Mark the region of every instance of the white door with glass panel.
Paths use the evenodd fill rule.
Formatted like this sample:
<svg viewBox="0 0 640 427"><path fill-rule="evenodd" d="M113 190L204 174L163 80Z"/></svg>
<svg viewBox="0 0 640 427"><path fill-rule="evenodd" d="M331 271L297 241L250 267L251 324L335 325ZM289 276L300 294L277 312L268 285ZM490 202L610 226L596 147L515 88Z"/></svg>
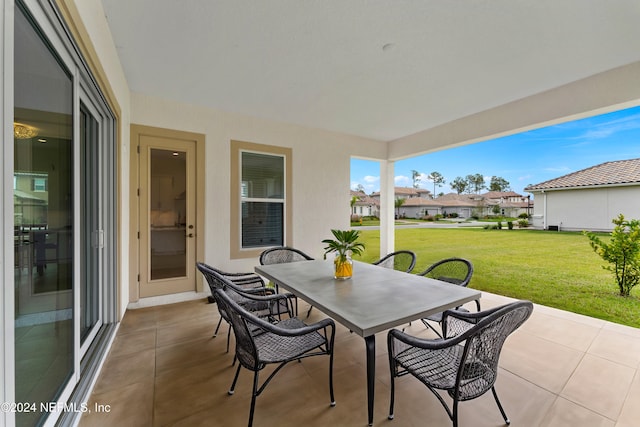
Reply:
<svg viewBox="0 0 640 427"><path fill-rule="evenodd" d="M195 141L140 135L140 195L139 199L140 227L140 297L146 297L193 291L196 291L195 268L196 233L195 190L196 181L195 158Z"/></svg>

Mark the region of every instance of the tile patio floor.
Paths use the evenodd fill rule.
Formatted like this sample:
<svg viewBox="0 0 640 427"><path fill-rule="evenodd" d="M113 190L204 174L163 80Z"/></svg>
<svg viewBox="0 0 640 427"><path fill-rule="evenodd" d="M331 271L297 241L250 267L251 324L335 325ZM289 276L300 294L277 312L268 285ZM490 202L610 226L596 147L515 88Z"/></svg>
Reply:
<svg viewBox="0 0 640 427"><path fill-rule="evenodd" d="M243 369L234 396L227 394L235 369L231 367L233 355L225 352L227 327L224 323L217 338L211 338L219 317L216 306L201 300L127 311L88 404L110 405L110 413L86 413L79 425L86 427L111 426L247 426L252 375ZM506 341L500 361L500 372L496 388L513 426L632 427L640 425L640 330L536 305L532 317ZM337 323L334 376L337 406L330 408L327 375L328 359L324 357L307 359L287 366L274 379L257 401L254 427L317 426L363 426L367 425L364 340ZM377 335L376 386L374 425L391 427L450 426L450 421L434 396L413 377L407 376L397 380L395 419L388 421L389 379L385 332ZM460 427L502 426L502 419L490 392L481 398L460 404ZM511 300L484 292L482 299L483 309L502 304ZM414 322L406 331L416 335L430 336L421 322ZM325 315L315 308L309 321L318 320ZM306 313L306 304L300 301L300 313Z"/></svg>

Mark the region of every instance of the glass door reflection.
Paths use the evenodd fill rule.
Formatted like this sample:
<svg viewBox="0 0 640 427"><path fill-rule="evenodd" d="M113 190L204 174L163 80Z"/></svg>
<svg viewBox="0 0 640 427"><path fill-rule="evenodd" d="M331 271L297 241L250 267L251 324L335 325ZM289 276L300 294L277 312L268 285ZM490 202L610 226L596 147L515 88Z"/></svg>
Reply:
<svg viewBox="0 0 640 427"><path fill-rule="evenodd" d="M74 373L74 295L74 186L73 93L72 76L26 15L19 3L15 10L14 36L16 45L14 56L14 186L13 190L14 210L15 280L15 402L32 402L39 408L40 403L57 402ZM16 411L15 422L17 426L31 426L41 424L48 413L38 411L32 412Z"/></svg>
<svg viewBox="0 0 640 427"><path fill-rule="evenodd" d="M186 152L153 148L150 151L150 208L149 212L150 256L150 280L155 280L186 276L187 259L186 240L187 236L186 211L187 178L186 167Z"/></svg>

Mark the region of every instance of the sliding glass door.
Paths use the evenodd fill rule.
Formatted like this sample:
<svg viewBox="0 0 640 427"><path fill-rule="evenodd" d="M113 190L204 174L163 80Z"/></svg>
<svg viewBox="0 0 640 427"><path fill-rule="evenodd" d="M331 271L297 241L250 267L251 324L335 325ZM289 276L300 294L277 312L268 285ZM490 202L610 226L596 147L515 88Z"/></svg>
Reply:
<svg viewBox="0 0 640 427"><path fill-rule="evenodd" d="M25 0L26 5L17 1L14 16L14 135L13 148L14 330L15 402L31 402L35 410L15 412L16 426L33 426L71 415L63 404L82 401L82 387L99 363L104 344L105 325L115 321L115 146L112 117L93 81L78 61L77 52L69 49L69 42L59 38L60 32L51 30L51 20L42 20L41 3Z"/></svg>
<svg viewBox="0 0 640 427"><path fill-rule="evenodd" d="M104 245L104 232L102 227L101 196L102 191L100 178L102 166L100 162L100 123L96 118L99 114L87 104L81 102L80 111L80 172L80 191L81 195L80 212L80 228L81 232L80 247L80 272L79 291L80 295L79 320L79 330L81 345L81 354L85 353L88 346L101 324L101 250Z"/></svg>
<svg viewBox="0 0 640 427"><path fill-rule="evenodd" d="M15 354L16 402L55 402L75 372L74 329L74 206L74 125L74 96L72 74L42 37L21 8L16 8L15 17L14 94L14 229L15 251ZM31 426L47 415L38 411L16 413L17 426Z"/></svg>

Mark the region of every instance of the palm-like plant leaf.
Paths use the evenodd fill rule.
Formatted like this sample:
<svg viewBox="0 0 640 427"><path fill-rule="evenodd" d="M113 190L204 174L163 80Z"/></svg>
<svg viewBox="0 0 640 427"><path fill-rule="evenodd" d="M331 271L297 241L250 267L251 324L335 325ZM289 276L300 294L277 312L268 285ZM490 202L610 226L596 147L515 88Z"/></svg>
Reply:
<svg viewBox="0 0 640 427"><path fill-rule="evenodd" d="M345 258L348 254L350 252L355 255L361 255L365 249L365 245L362 243L357 241L359 237L359 231L355 230L340 230L332 229L331 231L335 239L326 239L321 242L327 245L324 249L326 254L332 252L337 252L341 258Z"/></svg>

